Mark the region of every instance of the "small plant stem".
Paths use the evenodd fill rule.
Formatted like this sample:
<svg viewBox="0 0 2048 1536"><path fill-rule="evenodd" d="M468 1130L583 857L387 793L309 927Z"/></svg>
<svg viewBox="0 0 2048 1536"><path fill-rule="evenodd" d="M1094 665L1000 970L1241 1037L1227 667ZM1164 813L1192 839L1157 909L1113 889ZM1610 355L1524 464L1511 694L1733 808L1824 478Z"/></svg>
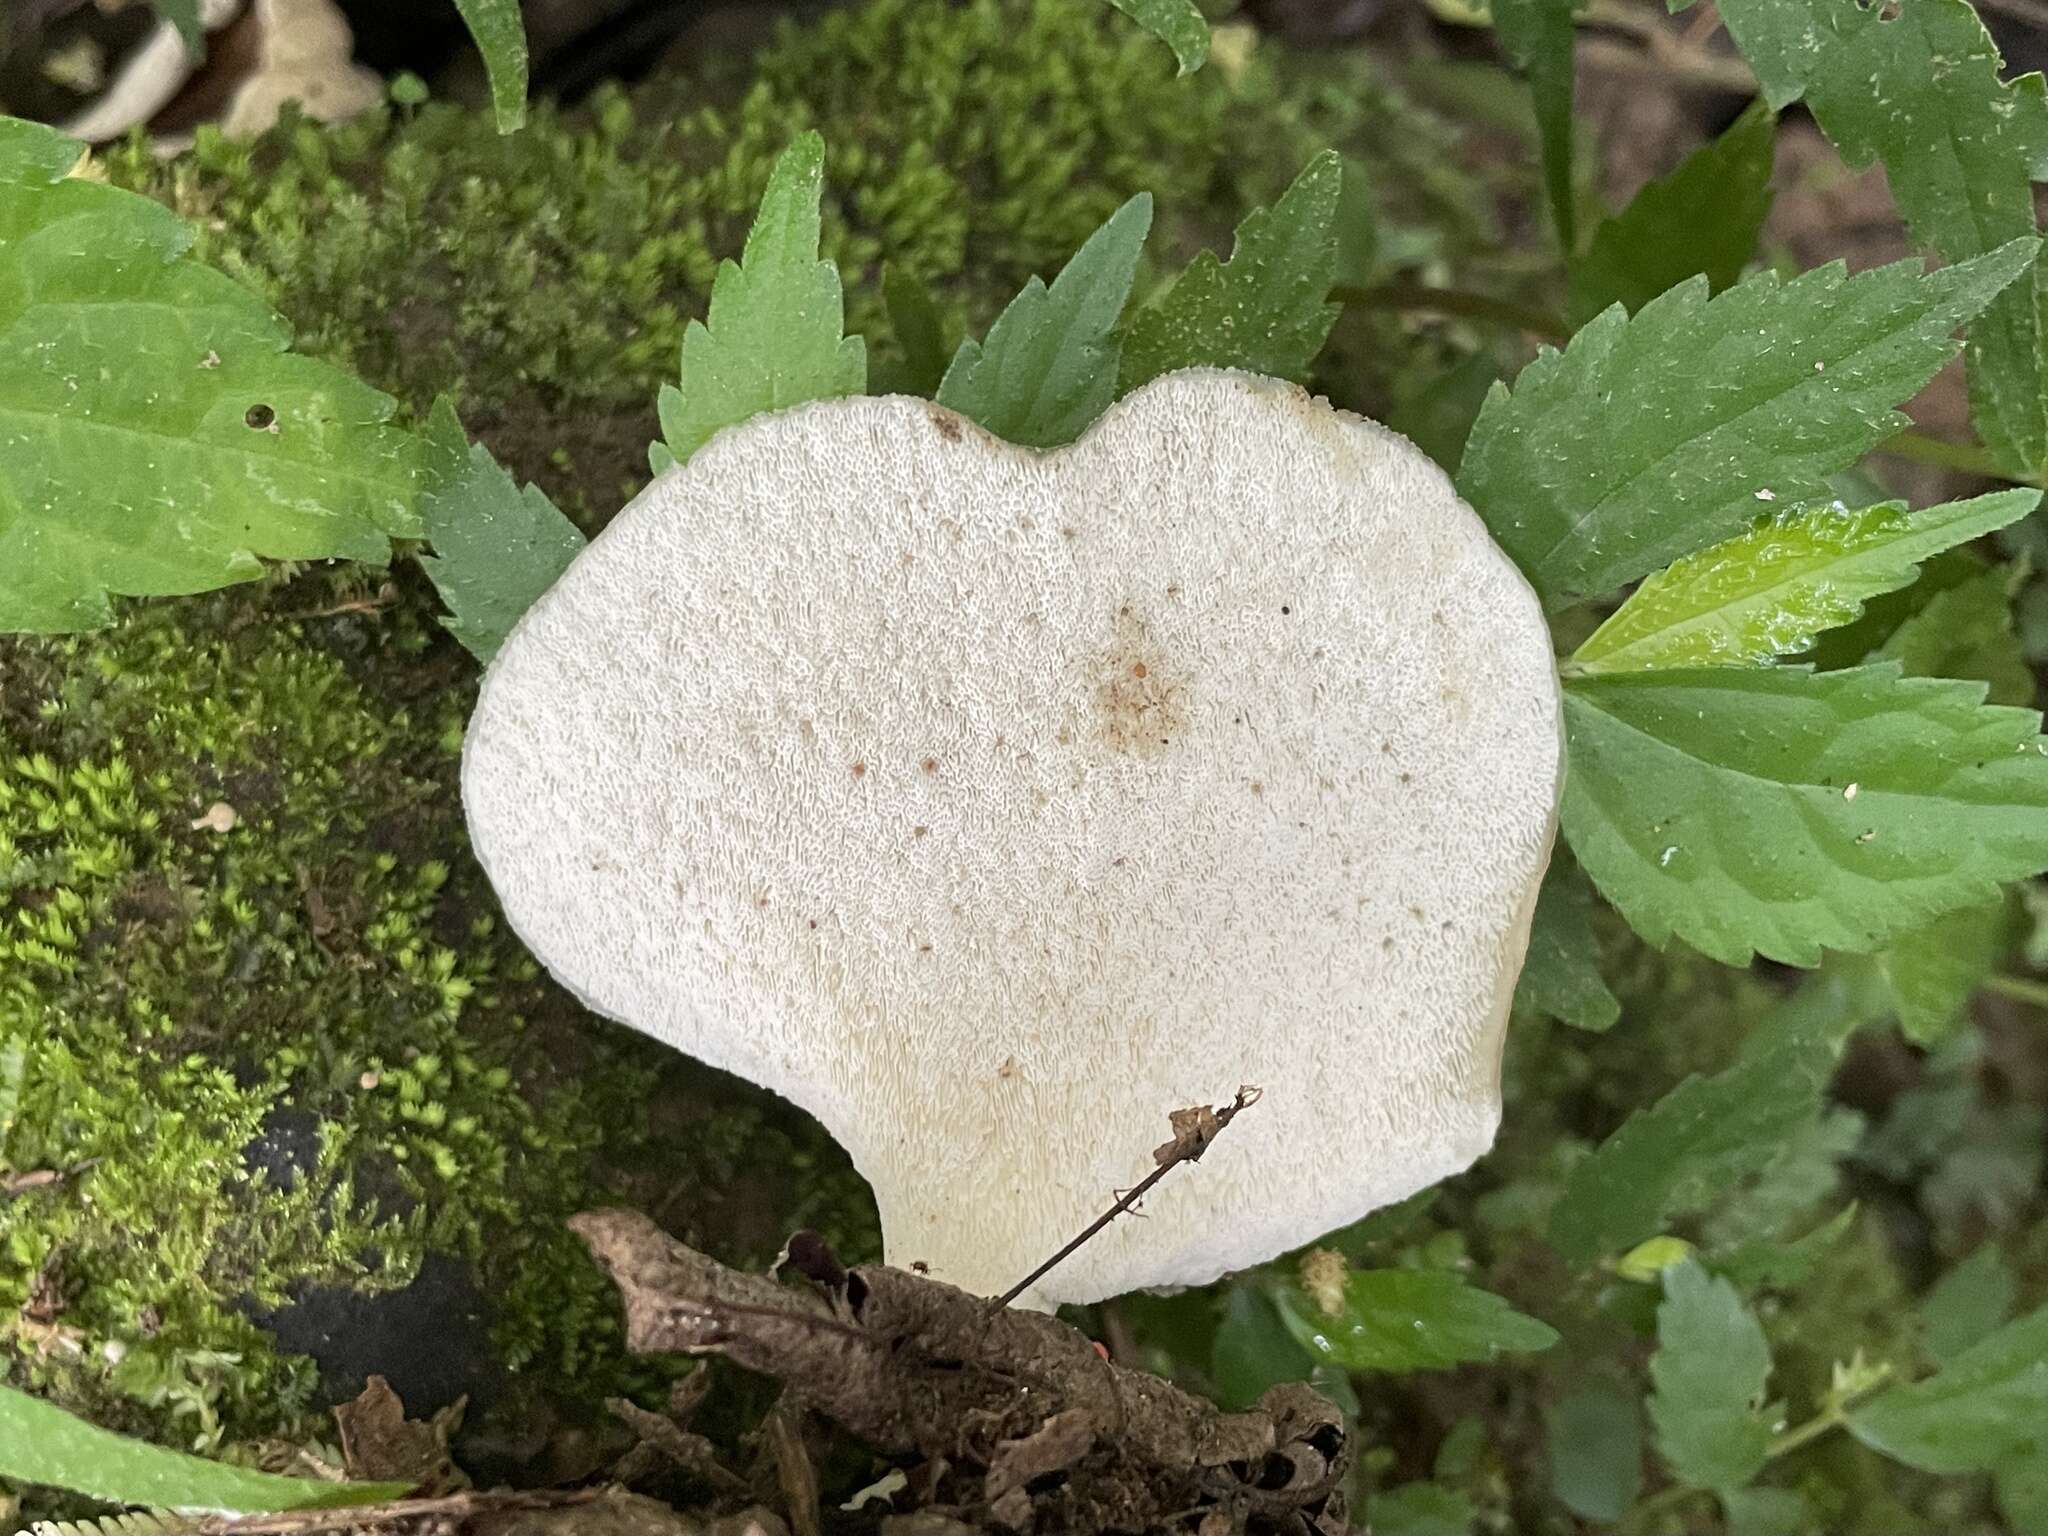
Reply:
<svg viewBox="0 0 2048 1536"><path fill-rule="evenodd" d="M2048 982L2034 978L1995 974L1985 979L1982 984L1985 990L2034 1006L2048 1008Z"/></svg>
<svg viewBox="0 0 2048 1536"><path fill-rule="evenodd" d="M1910 429L1895 434L1878 445L1877 451L1914 462L2007 481L2017 484L2038 485L2039 479L2013 475L1998 466L1980 445L1951 442Z"/></svg>
<svg viewBox="0 0 2048 1536"><path fill-rule="evenodd" d="M1804 1423L1784 1431L1773 1437L1765 1453L1767 1461L1791 1453L1846 1423L1846 1404L1837 1402Z"/></svg>
<svg viewBox="0 0 2048 1536"><path fill-rule="evenodd" d="M1508 299L1462 290L1407 283L1390 283L1364 287L1343 284L1331 289L1331 296L1347 306L1362 309L1441 314L1489 321L1536 336L1544 341L1563 342L1571 333L1559 317Z"/></svg>

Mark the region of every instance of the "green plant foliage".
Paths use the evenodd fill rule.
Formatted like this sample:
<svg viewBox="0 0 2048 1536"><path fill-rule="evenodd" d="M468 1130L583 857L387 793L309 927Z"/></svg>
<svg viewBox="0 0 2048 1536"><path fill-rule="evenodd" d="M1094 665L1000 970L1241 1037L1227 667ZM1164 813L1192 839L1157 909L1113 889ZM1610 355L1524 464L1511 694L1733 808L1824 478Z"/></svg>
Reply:
<svg viewBox="0 0 2048 1536"><path fill-rule="evenodd" d="M1570 757L1562 821L1575 853L1602 893L1654 944L1676 935L1724 964L1745 964L1753 952L1800 966L1816 964L1824 947L1866 952L1937 914L1990 899L2001 881L2025 878L2048 862L2048 752L2036 737L2040 718L2030 711L1982 706L1982 686L1903 676L1890 663L1826 674L1799 668L1695 668L1575 679L1565 693Z"/></svg>
<svg viewBox="0 0 2048 1536"><path fill-rule="evenodd" d="M1993 1469L2009 1456L2031 1447L2048 1421L2048 1308L2042 1308L2002 1327L1959 1354L1926 1379L1886 1391L1850 1413L1848 1423L1853 1434L1866 1445L1908 1465L1930 1472L1953 1473Z"/></svg>
<svg viewBox="0 0 2048 1536"><path fill-rule="evenodd" d="M2013 597L2027 574L2022 567L1990 567L1934 594L1891 633L1870 659L1898 662L1908 676L1938 676L1983 682L1988 688L1987 697L1992 703L2031 704L2036 687L2014 625Z"/></svg>
<svg viewBox="0 0 2048 1536"><path fill-rule="evenodd" d="M1603 1522L1616 1520L1635 1502L1642 1484L1642 1435L1638 1400L1603 1380L1576 1389L1555 1403L1546 1416L1546 1440L1552 1492L1568 1509L1586 1519Z"/></svg>
<svg viewBox="0 0 2048 1536"><path fill-rule="evenodd" d="M1801 1495L1793 1489L1754 1487L1722 1489L1719 1496L1727 1522L1727 1536L1798 1536L1811 1529L1811 1513Z"/></svg>
<svg viewBox="0 0 2048 1536"><path fill-rule="evenodd" d="M427 432L431 448L427 489L421 501L423 531L436 553L420 559L450 612L444 624L480 661L489 663L515 623L584 547L585 539L534 484L521 488L482 445L470 445L452 406L439 401Z"/></svg>
<svg viewBox="0 0 2048 1536"><path fill-rule="evenodd" d="M1548 200L1562 249L1571 253L1577 244L1572 158L1573 134L1574 0L1492 0L1491 12L1501 44L1515 64L1528 76L1534 100Z"/></svg>
<svg viewBox="0 0 2048 1536"><path fill-rule="evenodd" d="M1622 1251L1656 1234L1668 1218L1692 1212L1723 1196L1738 1180L1767 1166L1797 1129L1814 1118L1840 1042L1867 1014L1863 1005L1832 978L1817 978L1755 1031L1734 1063L1714 1076L1688 1076L1655 1104L1637 1111L1572 1172L1551 1215L1548 1236L1562 1254L1583 1261Z"/></svg>
<svg viewBox="0 0 2048 1536"><path fill-rule="evenodd" d="M681 386L664 384L658 402L664 441L650 453L656 470L686 460L718 430L765 411L863 392L867 379L864 341L844 335L843 295L837 268L819 255L824 140L815 131L798 137L776 162L740 262L721 263L706 321L691 323L682 341Z"/></svg>
<svg viewBox="0 0 2048 1536"><path fill-rule="evenodd" d="M2003 902L1959 908L1898 936L1876 959L1890 989L1903 1033L1916 1044L1929 1045L1944 1039L1963 1023L1963 1011L1971 995L1995 968L2006 946Z"/></svg>
<svg viewBox="0 0 2048 1536"><path fill-rule="evenodd" d="M8 1140L18 1115L27 1062L27 1042L25 1036L0 1039L0 1169L8 1168L7 1153Z"/></svg>
<svg viewBox="0 0 2048 1536"><path fill-rule="evenodd" d="M0 1384L0 1475L69 1490L111 1502L164 1508L262 1512L295 1509L341 1508L395 1498L408 1491L407 1485L388 1483L344 1484L278 1476L215 1463L127 1439L81 1421L40 1400Z"/></svg>
<svg viewBox="0 0 2048 1536"><path fill-rule="evenodd" d="M1599 1032L1610 1029L1620 1018L1620 1006L1601 974L1598 940L1592 925L1593 893L1581 870L1560 850L1547 869L1532 923L1528 951L1516 986L1515 1005L1517 1012L1555 1018L1576 1028Z"/></svg>
<svg viewBox="0 0 2048 1536"><path fill-rule="evenodd" d="M1649 1366L1654 1389L1648 1403L1659 1453L1677 1478L1692 1486L1730 1491L1746 1485L1763 1465L1772 1430L1760 1412L1772 1364L1771 1351L1760 1324L1727 1281L1709 1276L1696 1262L1688 1258L1664 1270L1664 1298L1657 1311L1657 1351Z"/></svg>
<svg viewBox="0 0 2048 1536"><path fill-rule="evenodd" d="M1925 1351L1938 1364L1946 1365L1991 1335L2010 1317L2018 1289L2018 1279L1996 1243L1987 1241L1942 1277L1921 1304L1920 1315Z"/></svg>
<svg viewBox="0 0 2048 1536"><path fill-rule="evenodd" d="M1128 296L1151 218L1151 197L1141 193L1129 201L1081 246L1049 288L1035 275L995 321L983 341L963 340L935 398L1010 442L1044 448L1070 443L1101 414L1116 394L1120 351L1114 328Z"/></svg>
<svg viewBox="0 0 2048 1536"><path fill-rule="evenodd" d="M1371 1530L1379 1536L1470 1536L1478 1515L1469 1498L1457 1490L1431 1482L1413 1482L1375 1494L1370 1501Z"/></svg>
<svg viewBox="0 0 2048 1536"><path fill-rule="evenodd" d="M928 398L937 391L957 342L948 343L948 327L928 285L901 268L891 266L883 272L882 287L894 341L901 355L900 376L894 381L898 391Z"/></svg>
<svg viewBox="0 0 2048 1536"><path fill-rule="evenodd" d="M157 13L176 28L190 53L196 58L203 58L206 50L205 32L199 12L199 0L151 0Z"/></svg>
<svg viewBox="0 0 2048 1536"><path fill-rule="evenodd" d="M528 79L528 50L519 0L454 0L482 56L488 76L495 115L501 132L511 132L524 125Z"/></svg>
<svg viewBox="0 0 2048 1536"><path fill-rule="evenodd" d="M1867 598L1911 584L1922 561L1944 550L2014 523L2038 505L2040 493L2014 489L1912 512L1894 501L1852 512L1836 505L1794 508L1766 518L1744 533L1682 559L1646 578L1626 602L1577 651L1572 660L1589 673L1760 662L1806 649L1820 632L1857 619Z"/></svg>
<svg viewBox="0 0 2048 1536"><path fill-rule="evenodd" d="M1770 205L1776 118L1765 103L1757 102L1717 139L1692 153L1674 171L1643 186L1623 211L1599 222L1584 255L1570 265L1570 311L1582 322L1616 302L1632 313L1672 287L1696 275L1705 275L1714 294L1734 285L1754 253Z"/></svg>
<svg viewBox="0 0 2048 1536"><path fill-rule="evenodd" d="M13 122L0 137L0 435L0 630L76 630L108 622L110 593L158 595L199 591L256 577L264 559L387 559L390 537L417 535L418 451L413 439L387 424L393 402L337 369L288 351L285 331L255 296L184 255L193 240L183 221L143 198L62 174L77 151L49 131Z"/></svg>
<svg viewBox="0 0 2048 1536"><path fill-rule="evenodd" d="M1275 1294L1280 1313L1297 1343L1315 1360L1362 1372L1441 1368L1473 1360L1496 1360L1503 1354L1546 1351L1559 1337L1548 1325L1517 1311L1501 1297L1470 1286L1454 1272L1378 1268L1350 1272L1344 1277L1341 1306L1331 1313L1297 1286L1285 1286Z"/></svg>
<svg viewBox="0 0 2048 1536"><path fill-rule="evenodd" d="M2038 73L2003 84L1997 48L1966 0L1911 0L1892 15L1852 0L1734 0L1719 11L1777 107L1800 96L1853 168L1881 161L1896 203L1915 239L1951 261L1965 260L2035 232L2032 181L2048 158L2048 91ZM1969 355L1974 419L1986 443L2008 468L2033 473L2048 459L2048 409L2042 387L2044 285L2038 271L1997 298L1971 333Z"/></svg>
<svg viewBox="0 0 2048 1536"><path fill-rule="evenodd" d="M1550 605L1604 593L1742 529L1770 501L1828 500L1828 479L1907 422L1892 407L1912 395L1955 350L1950 334L2029 268L2037 242L2021 239L1993 254L1927 274L1910 261L1847 276L1838 263L1784 281L1762 273L1711 299L1704 277L1691 280L1648 304L1633 319L1612 308L1581 329L1562 353L1545 349L1509 387L1495 385L1472 432L1458 476L1459 487Z"/></svg>
<svg viewBox="0 0 2048 1536"><path fill-rule="evenodd" d="M1207 20L1193 0L1109 0L1115 7L1171 47L1182 75L1198 70L1207 59L1211 39Z"/></svg>
<svg viewBox="0 0 2048 1536"><path fill-rule="evenodd" d="M1316 1361L1295 1339L1270 1297L1258 1288L1243 1285L1232 1287L1210 1349L1210 1375L1219 1404L1232 1411L1248 1410L1269 1387L1283 1382L1308 1380Z"/></svg>
<svg viewBox="0 0 2048 1536"><path fill-rule="evenodd" d="M1127 392L1171 370L1194 366L1230 367L1297 381L1306 377L1340 310L1326 299L1337 277L1337 217L1343 185L1343 160L1332 150L1316 157L1272 208L1255 210L1239 225L1229 263L1220 262L1213 252L1203 251L1163 294L1136 311L1124 327L1120 387Z"/></svg>

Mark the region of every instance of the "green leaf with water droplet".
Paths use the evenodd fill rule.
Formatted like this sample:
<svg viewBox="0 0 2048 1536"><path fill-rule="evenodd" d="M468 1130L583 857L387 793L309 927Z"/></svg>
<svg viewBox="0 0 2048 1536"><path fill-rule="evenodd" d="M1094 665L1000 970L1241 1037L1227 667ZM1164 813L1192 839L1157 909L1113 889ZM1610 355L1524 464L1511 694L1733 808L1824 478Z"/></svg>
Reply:
<svg viewBox="0 0 2048 1536"><path fill-rule="evenodd" d="M1772 1430L1760 1411L1772 1363L1769 1345L1757 1320L1728 1281L1712 1277L1694 1261L1688 1259L1664 1271L1665 1296L1657 1311L1657 1349L1650 1366L1653 1389L1648 1405L1659 1452L1678 1480L1694 1487L1731 1491L1746 1485L1763 1465Z"/></svg>
<svg viewBox="0 0 2048 1536"><path fill-rule="evenodd" d="M1838 0L1725 0L1718 12L1778 107L1800 96L1852 169L1882 163L1892 195L1916 242L1953 263L1981 255L2036 230L2032 182L2048 162L2048 92L2039 73L2005 83L1998 49L1973 8L1963 0L1914 0L1888 7ZM2042 360L2048 341L2048 284L2038 266L1995 300L1971 329L1968 354L1973 419L1986 444L2009 470L2032 473L2048 459L2048 404L2044 404Z"/></svg>
<svg viewBox="0 0 2048 1536"><path fill-rule="evenodd" d="M1459 488L1550 606L1606 593L1747 527L1768 504L1833 500L1830 478L1909 423L1894 407L1917 391L1957 349L1951 334L2030 268L2039 242L2023 238L1989 255L1929 273L1912 260L1847 276L1838 262L1785 281L1761 273L1710 299L1705 279L1691 279L1652 301L1632 318L1612 308L1583 327L1562 352L1545 348L1508 387L1495 387L1472 430L1457 479Z"/></svg>
<svg viewBox="0 0 2048 1536"><path fill-rule="evenodd" d="M1981 705L1983 685L1904 677L1894 664L1823 673L1801 668L1693 668L1574 678L1565 690L1569 762L1561 821L1574 852L1603 895L1654 945L1676 937L1726 964L1746 964L1753 953L1798 965L1817 965L1825 948L1865 953L1949 910L1994 899L2002 882L2027 878L2048 866L2048 752L2033 711Z"/></svg>
<svg viewBox="0 0 2048 1536"><path fill-rule="evenodd" d="M1443 1271L1380 1269L1349 1272L1344 1281L1341 1308L1328 1314L1295 1284L1279 1286L1274 1296L1289 1331L1312 1358L1351 1370L1398 1371L1446 1367L1469 1361L1493 1359L1504 1353L1541 1352L1556 1342L1558 1334L1546 1324L1517 1311L1502 1297L1467 1285L1459 1275Z"/></svg>
<svg viewBox="0 0 2048 1536"><path fill-rule="evenodd" d="M1297 381L1305 377L1340 311L1328 297L1336 276L1338 253L1337 215L1344 182L1343 160L1332 150L1316 156L1272 208L1253 210L1237 228L1231 259L1224 264L1210 251L1201 252L1165 293L1138 309L1125 326L1119 388L1127 392L1171 370L1197 366L1229 367Z"/></svg>
<svg viewBox="0 0 2048 1536"><path fill-rule="evenodd" d="M1929 1472L1949 1474L1991 1469L2007 1457L2032 1445L2048 1420L2048 1306L2005 1325L1969 1348L1926 1379L1885 1392L1849 1413L1850 1431L1867 1446L1905 1464Z"/></svg>
<svg viewBox="0 0 2048 1536"><path fill-rule="evenodd" d="M260 576L266 560L389 559L391 537L418 537L422 444L390 423L394 402L338 369L288 351L289 334L259 297L187 256L193 233L169 209L99 182L65 177L79 148L46 128L0 118L0 583L0 630L82 631L111 621L111 595L171 595L205 591Z"/></svg>
<svg viewBox="0 0 2048 1536"><path fill-rule="evenodd" d="M1805 650L1821 632L1856 619L1867 598L1909 585L1927 557L2020 520L2039 503L2040 492L2014 489L1910 512L1898 501L1853 511L1834 505L1792 508L1645 578L1628 600L1579 649L1572 660L1589 673L1753 663Z"/></svg>
<svg viewBox="0 0 2048 1536"><path fill-rule="evenodd" d="M1208 22L1194 0L1110 0L1111 4L1146 30L1168 44L1174 53L1180 73L1184 75L1199 69L1207 58L1211 40Z"/></svg>

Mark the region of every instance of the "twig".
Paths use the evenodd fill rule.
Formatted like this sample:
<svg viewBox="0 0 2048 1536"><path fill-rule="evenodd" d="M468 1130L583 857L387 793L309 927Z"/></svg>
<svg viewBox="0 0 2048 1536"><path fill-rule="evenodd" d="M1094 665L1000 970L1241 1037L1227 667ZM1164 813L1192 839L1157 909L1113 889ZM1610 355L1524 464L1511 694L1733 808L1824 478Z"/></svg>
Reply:
<svg viewBox="0 0 2048 1536"><path fill-rule="evenodd" d="M1003 1294L990 1300L989 1311L1002 1311L1051 1270L1063 1262L1135 1205L1175 1167L1198 1160L1217 1136L1244 1109L1257 1102L1263 1091L1257 1087L1240 1087L1232 1103L1213 1110L1213 1123L1198 1124L1199 1111L1178 1111L1170 1118L1177 1136L1154 1152L1157 1167L1136 1185L1119 1196L1113 1205L1078 1235Z"/></svg>
<svg viewBox="0 0 2048 1536"><path fill-rule="evenodd" d="M1875 450L1914 462L2025 485L2039 484L2038 480L2014 475L2000 467L1985 449L1977 444L1952 442L1910 429L1899 432L1879 443Z"/></svg>
<svg viewBox="0 0 2048 1536"><path fill-rule="evenodd" d="M39 1189L57 1186L72 1181L98 1165L104 1159L93 1157L65 1169L38 1169L0 1178L0 1199L8 1199Z"/></svg>
<svg viewBox="0 0 2048 1536"><path fill-rule="evenodd" d="M1409 283L1390 283L1366 287L1340 284L1331 290L1331 297L1348 307L1438 314L1490 321L1554 342L1563 342L1570 332L1560 318L1513 301L1468 291Z"/></svg>
<svg viewBox="0 0 2048 1536"><path fill-rule="evenodd" d="M1985 978L1982 984L1985 990L2034 1007L2048 1007L2048 981L2005 974L1996 974Z"/></svg>
<svg viewBox="0 0 2048 1536"><path fill-rule="evenodd" d="M195 1521L187 1529L195 1536L305 1536L313 1532L350 1529L418 1520L459 1519L482 1512L551 1509L599 1502L612 1490L597 1487L584 1489L517 1491L467 1491L440 1497L406 1499L347 1507L299 1510L249 1516L213 1516Z"/></svg>

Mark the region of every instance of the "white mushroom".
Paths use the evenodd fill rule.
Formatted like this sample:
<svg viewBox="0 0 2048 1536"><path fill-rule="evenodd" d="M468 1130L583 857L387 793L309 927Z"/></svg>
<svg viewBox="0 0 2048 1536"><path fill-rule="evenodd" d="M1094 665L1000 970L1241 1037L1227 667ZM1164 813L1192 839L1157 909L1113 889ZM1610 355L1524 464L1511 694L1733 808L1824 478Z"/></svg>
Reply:
<svg viewBox="0 0 2048 1536"><path fill-rule="evenodd" d="M876 1190L889 1259L985 1294L1009 1287L1140 1178L1171 1109L1265 1089L1198 1166L1181 1169L1026 1298L1039 1306L1212 1278L1269 1258L1464 1169L1490 1145L1500 1115L1499 1054L1560 792L1562 744L1554 655L1537 599L1440 471L1402 437L1269 379L1201 369L1167 376L1129 396L1073 447L1042 454L1002 444L947 410L910 398L849 398L807 405L729 429L631 504L523 619L488 672L468 737L463 784L476 848L519 935L588 1006L788 1097L823 1121Z"/></svg>

